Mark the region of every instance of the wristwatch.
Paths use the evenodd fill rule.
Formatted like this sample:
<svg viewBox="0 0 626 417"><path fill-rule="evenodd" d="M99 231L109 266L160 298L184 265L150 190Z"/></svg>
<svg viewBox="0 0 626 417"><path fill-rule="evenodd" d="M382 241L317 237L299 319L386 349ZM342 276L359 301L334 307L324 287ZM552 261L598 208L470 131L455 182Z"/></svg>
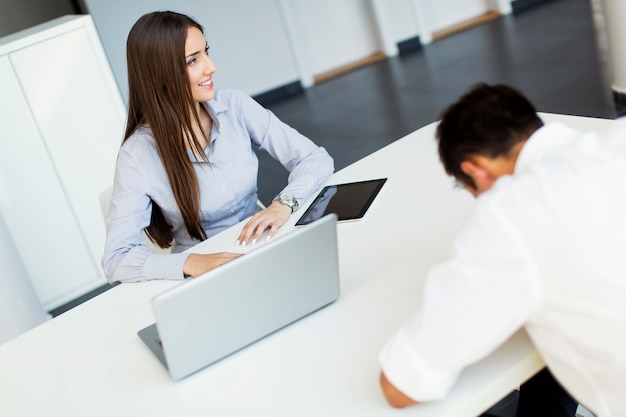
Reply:
<svg viewBox="0 0 626 417"><path fill-rule="evenodd" d="M298 203L297 201L292 194L286 193L281 193L281 194L277 196L274 200L280 202L280 203L289 207L292 209L292 213L296 211L298 208Z"/></svg>

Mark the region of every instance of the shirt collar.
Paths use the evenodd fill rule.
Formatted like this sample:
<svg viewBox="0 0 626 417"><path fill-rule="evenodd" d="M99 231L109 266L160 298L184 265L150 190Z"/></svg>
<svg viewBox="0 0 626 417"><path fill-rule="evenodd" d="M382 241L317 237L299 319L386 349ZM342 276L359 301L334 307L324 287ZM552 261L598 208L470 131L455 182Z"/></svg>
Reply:
<svg viewBox="0 0 626 417"><path fill-rule="evenodd" d="M218 116L219 114L224 112L228 110L228 107L219 100L219 95L217 91L215 96L212 100L201 103L205 108L210 116L214 125L217 130L217 132L221 132L221 127L220 120Z"/></svg>
<svg viewBox="0 0 626 417"><path fill-rule="evenodd" d="M552 122L541 127L536 132L532 134L523 147L517 159L514 172L518 173L527 169L544 156L553 150L572 140L576 133L575 130L559 122Z"/></svg>

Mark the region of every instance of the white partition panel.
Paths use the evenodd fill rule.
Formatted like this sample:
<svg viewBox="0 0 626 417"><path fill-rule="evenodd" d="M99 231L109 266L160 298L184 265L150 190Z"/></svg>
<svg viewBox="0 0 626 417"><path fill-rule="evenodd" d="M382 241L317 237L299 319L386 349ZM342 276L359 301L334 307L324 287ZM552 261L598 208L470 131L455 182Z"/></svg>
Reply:
<svg viewBox="0 0 626 417"><path fill-rule="evenodd" d="M99 193L112 183L115 160L123 132L124 106L93 25L90 16L67 16L0 39L0 211L30 279L43 306L50 310L106 283L100 263L105 239L105 228L99 204Z"/></svg>
<svg viewBox="0 0 626 417"><path fill-rule="evenodd" d="M99 193L113 183L113 165L123 133L124 115L120 110L119 95L115 86L105 82L105 69L94 52L85 28L81 27L12 54L11 59L47 148L75 216L94 261L98 264L104 248L104 223L93 221L94 213L100 214ZM41 62L45 63L45 76L42 77Z"/></svg>
<svg viewBox="0 0 626 417"><path fill-rule="evenodd" d="M307 0L291 0L284 2L288 7L288 19L292 20L302 42L300 46L308 58L312 73L316 75L336 69L368 57L373 54L382 50L375 26L374 12L369 2L360 0L318 0L314 2Z"/></svg>
<svg viewBox="0 0 626 417"><path fill-rule="evenodd" d="M75 277L92 276L97 274L92 257L85 246L72 243L84 241L73 216L72 210L47 149L34 120L8 57L0 57L0 78L2 82L2 95L0 101L0 124L2 133L0 145L0 209L30 278L40 299L45 302L64 295L66 285L60 284Z"/></svg>

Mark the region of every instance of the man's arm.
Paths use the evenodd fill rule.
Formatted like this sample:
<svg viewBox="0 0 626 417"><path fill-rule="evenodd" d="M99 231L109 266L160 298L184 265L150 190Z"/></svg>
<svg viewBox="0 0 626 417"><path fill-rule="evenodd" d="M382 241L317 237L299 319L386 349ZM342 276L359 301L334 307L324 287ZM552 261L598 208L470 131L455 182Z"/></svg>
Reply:
<svg viewBox="0 0 626 417"><path fill-rule="evenodd" d="M382 371L380 374L380 383L384 394L388 402L392 407L397 408L403 408L411 405L419 403L407 396L395 387L386 377Z"/></svg>

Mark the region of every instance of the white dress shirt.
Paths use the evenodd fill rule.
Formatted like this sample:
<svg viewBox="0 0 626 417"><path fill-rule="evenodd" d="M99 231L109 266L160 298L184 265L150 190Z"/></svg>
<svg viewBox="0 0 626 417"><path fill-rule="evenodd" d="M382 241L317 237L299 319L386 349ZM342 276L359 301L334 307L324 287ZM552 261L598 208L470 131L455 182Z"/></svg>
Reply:
<svg viewBox="0 0 626 417"><path fill-rule="evenodd" d="M209 165L188 151L198 177L201 196L201 224L206 233L210 237L246 219L257 211L257 184L258 162L254 147L267 151L289 171L288 184L282 191L291 193L301 204L323 185L334 169L333 161L324 148L316 146L312 141L281 121L271 112L243 93L235 90L218 90L213 100L204 104L213 122L210 137L210 144L205 150ZM152 279L183 279L183 266L189 254L181 252L199 242L189 236L149 127L140 127L122 146L118 155L109 215L107 221L107 238L102 263L107 279L112 283L116 281L142 281ZM173 230L175 244L171 254L155 253L146 246L142 230L149 225L153 200L159 205Z"/></svg>
<svg viewBox="0 0 626 417"><path fill-rule="evenodd" d="M463 368L489 354L523 325L552 373L579 402L600 417L626 416L624 385L626 378L626 122L620 121L612 131L584 134L557 123L544 126L529 139L520 153L513 175L501 177L490 190L480 195L466 225L456 239L452 259L432 268L426 281L421 308L385 345L380 355L381 368L391 383L414 400L423 402L443 398Z"/></svg>

